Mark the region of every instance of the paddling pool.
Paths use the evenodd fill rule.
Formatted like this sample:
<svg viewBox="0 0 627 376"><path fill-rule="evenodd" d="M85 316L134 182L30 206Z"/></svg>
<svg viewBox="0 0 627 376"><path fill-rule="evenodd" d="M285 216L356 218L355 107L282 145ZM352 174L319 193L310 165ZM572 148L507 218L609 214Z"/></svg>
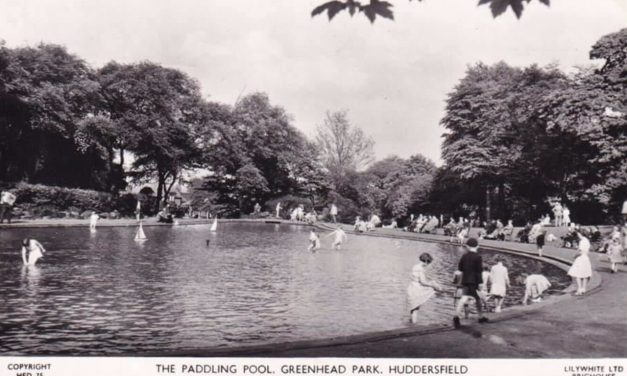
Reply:
<svg viewBox="0 0 627 376"><path fill-rule="evenodd" d="M340 251L331 250L332 239L321 233L322 249L315 253L307 252L309 227L295 225L233 222L220 224L217 232L209 232L209 225L143 227L148 239L143 242L134 242L135 227L102 227L91 233L87 227L30 229L18 228L0 230L0 350L0 355L97 355L136 354L214 348L223 348L325 338L410 327L406 293L412 267L421 252L430 252L435 261L427 268L429 277L447 286L447 292L435 296L421 308L420 325L450 323L453 311L451 276L456 267L460 250L458 246L351 235ZM549 293L559 292L570 284L570 278L558 267L524 257L504 255L512 282L522 271L543 273L554 283ZM48 251L35 267L23 268L19 249L21 238L36 237ZM504 305L519 304L524 286L514 284ZM486 265L493 265L496 252L481 250Z"/></svg>

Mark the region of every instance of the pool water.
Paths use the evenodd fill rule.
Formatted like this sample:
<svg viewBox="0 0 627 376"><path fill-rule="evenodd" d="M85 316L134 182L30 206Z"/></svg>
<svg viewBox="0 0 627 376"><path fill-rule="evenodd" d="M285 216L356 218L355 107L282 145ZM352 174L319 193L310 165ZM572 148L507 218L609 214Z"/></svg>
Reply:
<svg viewBox="0 0 627 376"><path fill-rule="evenodd" d="M438 294L422 307L419 325L450 322L453 312L452 272L456 269L461 249L457 246L351 235L340 251L330 249L332 238L321 234L322 249L315 253L307 252L309 227L280 224L246 223L222 223L216 233L209 232L209 225L144 227L148 241L134 242L135 227L103 227L92 233L86 228L5 229L0 234L0 355L108 355L228 347L331 337L401 328L410 325L406 292L412 268L421 252L430 252L435 261L427 268L428 276L447 286L447 293ZM541 272L552 281L552 294L571 284L563 270L528 258L505 255L512 283L521 272ZM22 267L20 241L26 236L38 239L48 251L35 267ZM514 284L504 305L519 304L525 287ZM496 252L483 251L484 264L493 265Z"/></svg>

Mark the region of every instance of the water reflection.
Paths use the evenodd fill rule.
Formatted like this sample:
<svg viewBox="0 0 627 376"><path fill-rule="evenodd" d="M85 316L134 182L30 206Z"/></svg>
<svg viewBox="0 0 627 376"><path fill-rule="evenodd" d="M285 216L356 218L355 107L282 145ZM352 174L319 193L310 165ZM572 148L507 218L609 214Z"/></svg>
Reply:
<svg viewBox="0 0 627 376"><path fill-rule="evenodd" d="M351 235L340 251L331 249L332 238L322 238L322 248L316 253L306 252L309 228L280 225L222 223L217 232L211 232L207 226L145 227L146 242L134 242L135 228L99 228L94 235L83 228L38 229L37 237L49 251L35 268L23 268L13 245L30 234L28 229L0 230L0 299L7 304L0 305L0 352L5 355L86 354L96 355L242 345L338 336L398 328L409 325L405 292L413 265L421 252L428 251L435 257L428 275L447 287L447 292L435 297L421 308L421 324L449 322L453 307L451 273L456 267L461 247ZM522 271L538 268L554 282L553 292L563 288L571 281L555 268L532 260L508 256L505 263L513 280ZM518 304L523 292L523 286L513 286L504 305ZM495 252L482 251L485 263L494 263Z"/></svg>

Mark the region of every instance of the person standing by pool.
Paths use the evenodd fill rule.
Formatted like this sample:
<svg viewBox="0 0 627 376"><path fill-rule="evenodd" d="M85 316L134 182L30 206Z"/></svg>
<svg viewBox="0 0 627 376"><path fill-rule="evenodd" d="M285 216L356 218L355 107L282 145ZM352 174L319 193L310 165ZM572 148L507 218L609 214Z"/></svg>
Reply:
<svg viewBox="0 0 627 376"><path fill-rule="evenodd" d="M340 249L342 243L347 240L347 236L346 234L340 226L337 226L336 230L327 235L328 236L335 236L334 243L333 241L332 247L333 249L338 250Z"/></svg>
<svg viewBox="0 0 627 376"><path fill-rule="evenodd" d="M43 246L35 239L25 238L22 242L22 257L24 265L30 266L34 266L39 258L43 257L43 254L46 252Z"/></svg>
<svg viewBox="0 0 627 376"><path fill-rule="evenodd" d="M538 256L541 257L543 256L543 247L545 243L545 241L546 231L542 222L537 223L539 226L537 230L536 241L537 248L538 252Z"/></svg>
<svg viewBox="0 0 627 376"><path fill-rule="evenodd" d="M479 316L479 324L489 321L483 314L482 302L478 295L477 290L482 281L482 270L483 272L482 258L478 253L478 242L476 238L469 238L466 244L468 251L461 258L458 265L458 269L462 274L461 282L463 291L462 295L457 304L456 310L456 314L453 319L455 328L461 327L460 318L462 315L464 306L470 298L474 299L476 304L477 312Z"/></svg>
<svg viewBox="0 0 627 376"><path fill-rule="evenodd" d="M332 219L333 223L336 223L336 217L338 213L338 209L334 202L333 204L332 202L331 206L330 211L329 213Z"/></svg>
<svg viewBox="0 0 627 376"><path fill-rule="evenodd" d="M92 211L92 213L90 216L90 230L95 230L97 225L97 223L100 217L99 216L95 211Z"/></svg>
<svg viewBox="0 0 627 376"><path fill-rule="evenodd" d="M311 230L309 238L310 244L308 248L309 251L314 252L320 248L320 241L315 228Z"/></svg>
<svg viewBox="0 0 627 376"><path fill-rule="evenodd" d="M570 209L565 205L563 205L562 216L562 226L569 226L569 225L571 222L570 213L571 215Z"/></svg>
<svg viewBox="0 0 627 376"><path fill-rule="evenodd" d="M563 209L561 204L558 200L553 206L552 210L554 214L554 219L555 227L562 227L562 223Z"/></svg>
<svg viewBox="0 0 627 376"><path fill-rule="evenodd" d="M418 311L420 307L434 295L435 291L443 291L441 285L435 281L426 279L425 270L433 260L432 256L427 252L420 254L419 263L413 266L412 270L411 281L407 289L408 298L410 306L411 323L416 323L418 319Z"/></svg>
<svg viewBox="0 0 627 376"><path fill-rule="evenodd" d="M11 223L12 211L13 206L16 200L16 196L12 193L7 191L3 191L0 195L0 223L3 223L6 218L8 223Z"/></svg>
<svg viewBox="0 0 627 376"><path fill-rule="evenodd" d="M611 264L611 272L616 274L617 270L617 264L624 262L624 258L622 253L623 249L620 243L620 235L618 236L613 236L608 247L607 252L609 260Z"/></svg>
<svg viewBox="0 0 627 376"><path fill-rule="evenodd" d="M278 202L276 206L276 218L280 218L281 202Z"/></svg>
<svg viewBox="0 0 627 376"><path fill-rule="evenodd" d="M592 269L591 262L588 255L590 250L591 245L589 240L579 232L576 233L579 239L578 246L580 253L575 259L567 274L576 279L577 287L577 291L574 295L581 295L585 294L588 280L592 275Z"/></svg>
<svg viewBox="0 0 627 376"><path fill-rule="evenodd" d="M500 313L502 309L502 304L506 295L506 291L510 286L510 281L507 268L502 264L503 258L499 255L496 259L496 264L491 267L490 272L490 280L491 284L490 289L490 298L495 298L495 304L496 304L494 312Z"/></svg>

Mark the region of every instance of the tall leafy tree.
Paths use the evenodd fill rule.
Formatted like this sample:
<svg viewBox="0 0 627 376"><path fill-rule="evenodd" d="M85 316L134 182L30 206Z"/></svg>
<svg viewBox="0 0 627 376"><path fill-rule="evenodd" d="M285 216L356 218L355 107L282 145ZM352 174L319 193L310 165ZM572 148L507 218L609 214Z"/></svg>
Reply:
<svg viewBox="0 0 627 376"><path fill-rule="evenodd" d="M36 47L9 49L2 47L0 66L2 106L0 112L0 180L25 180L30 182L105 190L109 182L107 158L99 149L80 149L75 138L77 125L96 112L99 101L99 86L91 69L83 60L67 52L66 48L56 45L42 44Z"/></svg>
<svg viewBox="0 0 627 376"><path fill-rule="evenodd" d="M317 151L291 123L291 119L283 108L271 104L267 95L263 93L254 93L240 99L233 107L211 104L205 107L201 141L204 146L206 164L210 172L206 180L205 188L219 192L218 201L234 209L239 208L245 211L249 209L246 205L240 205L240 199L245 192L237 187L245 185L241 180L264 182L263 189L255 190L250 194L246 194L246 202L264 202L269 199L289 194L317 197L326 191L326 182L320 171ZM257 171L254 175L249 171Z"/></svg>
<svg viewBox="0 0 627 376"><path fill-rule="evenodd" d="M336 112L327 112L326 116L322 125L318 126L316 130L316 143L324 165L329 172L330 179L335 186L335 190L341 190L343 186L348 183L346 177L350 172L357 171L367 166L373 161L374 155L374 141L364 133L362 129L350 124L346 110Z"/></svg>
<svg viewBox="0 0 627 376"><path fill-rule="evenodd" d="M123 65L113 62L108 64L100 70L100 80L108 108L108 115L118 128L115 146L122 152L128 149L134 156L132 176L139 180L153 179L157 181L157 202L166 197L183 170L198 166L201 154L197 142L198 129L202 120L201 109L202 100L197 82L178 70L147 62Z"/></svg>

